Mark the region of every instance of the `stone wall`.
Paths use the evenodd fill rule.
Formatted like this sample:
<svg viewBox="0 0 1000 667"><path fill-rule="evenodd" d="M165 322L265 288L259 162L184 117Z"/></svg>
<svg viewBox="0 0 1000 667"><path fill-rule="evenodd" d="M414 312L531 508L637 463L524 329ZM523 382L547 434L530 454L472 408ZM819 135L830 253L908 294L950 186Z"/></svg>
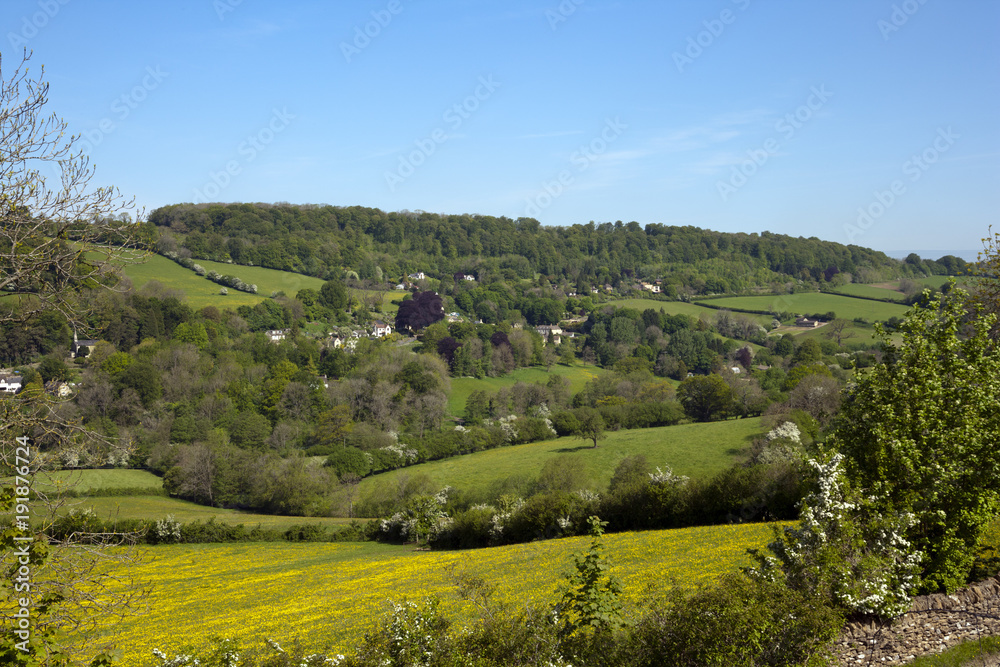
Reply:
<svg viewBox="0 0 1000 667"><path fill-rule="evenodd" d="M851 623L846 626L835 648L839 664L844 666L873 665L900 665L908 663L918 656L936 653L966 640L993 635L1000 636L1000 576L977 583L951 595L937 594L914 598L909 612L889 623Z"/></svg>

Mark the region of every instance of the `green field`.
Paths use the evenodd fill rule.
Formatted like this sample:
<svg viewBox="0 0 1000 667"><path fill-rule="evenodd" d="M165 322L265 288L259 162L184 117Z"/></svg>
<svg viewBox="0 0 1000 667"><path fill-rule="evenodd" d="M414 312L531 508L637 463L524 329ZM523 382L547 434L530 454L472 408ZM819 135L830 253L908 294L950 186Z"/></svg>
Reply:
<svg viewBox="0 0 1000 667"><path fill-rule="evenodd" d="M569 379L571 393L578 393L588 381L607 372L603 368L592 366L554 364L549 372L541 367L529 367L517 369L501 377L474 378L470 377L452 378L446 409L451 416L460 417L464 414L467 399L471 393L478 390L494 393L500 388L511 386L519 382L546 383L552 375L560 375Z"/></svg>
<svg viewBox="0 0 1000 667"><path fill-rule="evenodd" d="M799 293L783 295L730 297L712 300L713 304L722 307L740 308L772 312L788 312L800 314L822 314L832 311L836 313L837 317L847 319L864 318L870 321L884 321L894 316L901 317L909 310L907 306L855 298L839 295L820 293Z"/></svg>
<svg viewBox="0 0 1000 667"><path fill-rule="evenodd" d="M328 647L347 653L388 609L388 601L421 600L432 595L440 596L444 613L460 621L471 616L473 606L456 596L452 572L478 575L497 587L497 599L517 605L549 605L557 599L557 588L572 565L571 555L588 547L590 537L578 537L461 552L434 552L374 543L306 544L281 543L159 546L148 550L149 558L131 573L152 584L148 614L128 618L107 629L101 639L115 638L125 650L124 665L152 665L151 649L158 648L172 656L185 646L201 646L211 636L239 638L246 646L258 647L265 637L286 645L299 636L310 650ZM772 536L768 524L746 524L607 535L604 542L613 573L622 580L626 609L635 609L649 587L661 587L673 580L692 587L749 564L745 549L764 546Z"/></svg>
<svg viewBox="0 0 1000 667"><path fill-rule="evenodd" d="M880 299L886 299L901 302L906 296L897 290L881 286L861 284L845 284L833 290L839 294Z"/></svg>
<svg viewBox="0 0 1000 667"><path fill-rule="evenodd" d="M681 314L688 315L697 319L706 318L710 321L714 320L716 313L715 309L709 308L693 303L677 301L660 301L652 299L630 298L607 303L600 306L611 305L622 308L633 308L641 311L650 308L658 312L661 309L668 314L672 315ZM773 318L768 315L746 314L750 317L765 326L769 325Z"/></svg>
<svg viewBox="0 0 1000 667"><path fill-rule="evenodd" d="M156 280L169 289L182 291L185 296L185 302L196 310L212 305L220 309L227 308L235 308L242 305L255 305L271 293L261 290L257 296L231 289L226 297L219 294L220 286L160 255L150 255L145 263L127 266L123 271L137 289L141 287L151 280Z"/></svg>
<svg viewBox="0 0 1000 667"><path fill-rule="evenodd" d="M315 524L326 526L349 524L350 519L326 517L307 517L258 514L227 509L214 508L175 498L160 496L117 496L113 497L81 498L68 501L66 507L80 509L87 507L92 508L101 519L114 519L121 518L155 520L164 519L169 514L182 523L188 523L198 520L205 522L213 518L218 522L230 525L243 524L249 528L260 524L263 528L284 529L294 525Z"/></svg>
<svg viewBox="0 0 1000 667"><path fill-rule="evenodd" d="M72 490L78 492L83 492L95 489L124 488L139 488L162 489L162 479L146 471L129 469L87 469L85 470L65 470L46 472L40 474L34 479L33 486L39 490L47 492L54 490Z"/></svg>
<svg viewBox="0 0 1000 667"><path fill-rule="evenodd" d="M951 279L947 276L938 275L934 276L929 276L915 280L927 287L931 287L939 289ZM959 276L955 278L958 286L967 286L969 282L974 282L974 278L967 276Z"/></svg>
<svg viewBox="0 0 1000 667"><path fill-rule="evenodd" d="M242 523L250 528L259 524L264 528L281 529L300 524L339 525L349 523L350 519L322 517L277 516L210 507L175 498L158 495L132 495L71 498L65 500L59 511L66 512L72 509L92 508L103 519L126 518L157 520L172 514L179 522L207 521L213 518L218 522L233 525ZM146 471L126 469L88 469L56 471L40 474L35 479L32 485L43 491L71 489L78 492L119 488L161 490L162 479Z"/></svg>
<svg viewBox="0 0 1000 667"><path fill-rule="evenodd" d="M300 289L311 288L318 291L322 287L324 280L300 274L255 266L236 265L199 259L195 261L209 271L213 270L223 275L234 275L247 283L258 285L258 296L269 297L272 292L282 291L288 296L293 298ZM218 292L218 285L202 278L216 287Z"/></svg>
<svg viewBox="0 0 1000 667"><path fill-rule="evenodd" d="M594 490L605 491L616 465L628 455L644 454L652 466L669 465L675 473L700 478L708 477L741 460L752 439L762 432L760 417L699 424L684 424L673 426L612 432L594 448L580 438L564 437L553 440L499 448L404 468L365 478L360 485L360 495L364 495L380 484L392 484L405 475L425 474L439 486L449 485L457 489L488 488L493 482L519 476L535 478L547 461L554 458L575 456L582 460Z"/></svg>

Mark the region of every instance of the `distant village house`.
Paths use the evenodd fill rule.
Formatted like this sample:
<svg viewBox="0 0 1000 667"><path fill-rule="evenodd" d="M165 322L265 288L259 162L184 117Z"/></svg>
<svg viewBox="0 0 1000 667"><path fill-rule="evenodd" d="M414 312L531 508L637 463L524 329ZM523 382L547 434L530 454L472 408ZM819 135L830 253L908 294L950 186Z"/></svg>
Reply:
<svg viewBox="0 0 1000 667"><path fill-rule="evenodd" d="M290 329L282 329L280 330L269 330L267 333L268 339L272 342L278 342L285 339L290 332Z"/></svg>
<svg viewBox="0 0 1000 667"><path fill-rule="evenodd" d="M22 377L17 375L8 375L6 376L0 376L0 392L11 394L16 394L22 389L23 381Z"/></svg>

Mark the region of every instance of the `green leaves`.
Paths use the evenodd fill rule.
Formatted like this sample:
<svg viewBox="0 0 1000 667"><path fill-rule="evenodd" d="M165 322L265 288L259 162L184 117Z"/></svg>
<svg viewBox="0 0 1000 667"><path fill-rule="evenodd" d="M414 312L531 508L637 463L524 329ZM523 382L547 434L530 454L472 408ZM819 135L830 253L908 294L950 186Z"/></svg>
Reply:
<svg viewBox="0 0 1000 667"><path fill-rule="evenodd" d="M972 562L972 553L983 530L1000 505L1000 351L988 335L996 316L983 314L963 290L953 289L949 295L927 300L926 307L911 310L901 328L902 342L895 348L886 332L878 330L887 351L883 362L872 369L847 396L833 445L847 456L847 472L857 486L875 498L881 510L912 512L917 519L907 535L926 556L923 565L923 590L954 590L964 584Z"/></svg>
<svg viewBox="0 0 1000 667"><path fill-rule="evenodd" d="M613 629L622 625L622 609L620 601L621 585L617 578L607 573L610 568L604 559L601 538L606 523L594 515L588 519L592 541L588 551L574 555L576 571L568 575L568 585L563 591L561 601L557 608L561 614L562 634L567 636Z"/></svg>

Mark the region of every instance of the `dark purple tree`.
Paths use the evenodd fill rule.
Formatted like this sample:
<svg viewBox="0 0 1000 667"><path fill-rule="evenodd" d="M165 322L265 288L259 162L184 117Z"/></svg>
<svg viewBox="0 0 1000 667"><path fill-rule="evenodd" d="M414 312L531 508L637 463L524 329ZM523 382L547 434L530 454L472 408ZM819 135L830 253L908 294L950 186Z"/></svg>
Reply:
<svg viewBox="0 0 1000 667"><path fill-rule="evenodd" d="M449 366L452 366L455 353L461 345L455 338L449 336L440 340L437 345L437 353L448 362Z"/></svg>
<svg viewBox="0 0 1000 667"><path fill-rule="evenodd" d="M434 292L415 292L412 298L401 302L395 320L396 329L404 329L415 332L427 326L444 318L443 302L440 296Z"/></svg>
<svg viewBox="0 0 1000 667"><path fill-rule="evenodd" d="M499 331L492 334L490 340L492 347L498 347L504 345L510 346L510 342L508 336L504 333Z"/></svg>
<svg viewBox="0 0 1000 667"><path fill-rule="evenodd" d="M749 369L753 359L753 354L749 346L744 346L737 351L735 355L735 360L742 365L745 369Z"/></svg>

